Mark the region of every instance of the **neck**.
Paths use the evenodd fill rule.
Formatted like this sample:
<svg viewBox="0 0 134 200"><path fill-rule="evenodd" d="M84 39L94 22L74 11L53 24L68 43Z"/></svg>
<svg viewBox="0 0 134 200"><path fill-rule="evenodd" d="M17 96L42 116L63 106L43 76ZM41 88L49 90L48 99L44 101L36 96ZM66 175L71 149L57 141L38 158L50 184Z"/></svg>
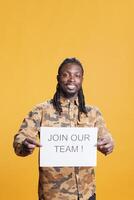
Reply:
<svg viewBox="0 0 134 200"><path fill-rule="evenodd" d="M78 96L78 94L66 94L61 91L61 97L62 97L71 101L75 100Z"/></svg>

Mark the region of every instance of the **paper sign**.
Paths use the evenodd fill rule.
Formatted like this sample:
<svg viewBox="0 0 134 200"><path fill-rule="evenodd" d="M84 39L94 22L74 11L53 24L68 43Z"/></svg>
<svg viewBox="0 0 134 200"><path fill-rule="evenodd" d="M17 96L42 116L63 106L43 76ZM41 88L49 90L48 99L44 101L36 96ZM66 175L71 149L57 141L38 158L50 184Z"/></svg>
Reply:
<svg viewBox="0 0 134 200"><path fill-rule="evenodd" d="M73 166L96 166L97 146L96 148L97 140L97 133L98 129L96 128L91 128L85 127L87 128L61 127L41 127L40 134L40 142L42 146L40 149L40 166L48 167L52 167Z"/></svg>

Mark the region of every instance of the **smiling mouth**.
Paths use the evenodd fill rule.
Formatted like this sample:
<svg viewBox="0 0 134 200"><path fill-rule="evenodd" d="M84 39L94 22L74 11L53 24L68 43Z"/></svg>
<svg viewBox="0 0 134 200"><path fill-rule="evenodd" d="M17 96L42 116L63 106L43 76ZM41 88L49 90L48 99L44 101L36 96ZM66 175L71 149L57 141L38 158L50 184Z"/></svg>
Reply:
<svg viewBox="0 0 134 200"><path fill-rule="evenodd" d="M76 88L76 86L74 85L68 84L67 87L69 90L72 90Z"/></svg>

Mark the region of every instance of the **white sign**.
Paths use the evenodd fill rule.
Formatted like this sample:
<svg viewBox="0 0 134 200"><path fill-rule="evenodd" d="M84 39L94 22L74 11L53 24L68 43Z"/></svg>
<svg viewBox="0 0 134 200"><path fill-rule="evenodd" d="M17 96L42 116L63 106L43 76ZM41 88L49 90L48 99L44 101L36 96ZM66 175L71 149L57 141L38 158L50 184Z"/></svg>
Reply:
<svg viewBox="0 0 134 200"><path fill-rule="evenodd" d="M40 142L42 146L41 148L40 146L40 166L49 167L70 166L96 166L97 142L97 133L98 129L96 128L92 128L84 127L86 128L62 127L41 127L40 134Z"/></svg>

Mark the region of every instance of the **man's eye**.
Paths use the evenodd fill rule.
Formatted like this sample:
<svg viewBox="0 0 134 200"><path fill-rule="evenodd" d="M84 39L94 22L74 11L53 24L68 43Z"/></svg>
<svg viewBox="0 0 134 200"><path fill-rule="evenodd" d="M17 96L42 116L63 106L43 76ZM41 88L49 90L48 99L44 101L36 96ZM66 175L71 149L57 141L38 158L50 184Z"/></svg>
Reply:
<svg viewBox="0 0 134 200"><path fill-rule="evenodd" d="M81 78L81 74L77 74L71 75L67 73L63 73L60 75L64 78L74 77L75 78Z"/></svg>
<svg viewBox="0 0 134 200"><path fill-rule="evenodd" d="M79 74L74 75L78 78L80 78L82 76Z"/></svg>
<svg viewBox="0 0 134 200"><path fill-rule="evenodd" d="M62 76L64 78L68 77L70 76L66 73L63 73Z"/></svg>

